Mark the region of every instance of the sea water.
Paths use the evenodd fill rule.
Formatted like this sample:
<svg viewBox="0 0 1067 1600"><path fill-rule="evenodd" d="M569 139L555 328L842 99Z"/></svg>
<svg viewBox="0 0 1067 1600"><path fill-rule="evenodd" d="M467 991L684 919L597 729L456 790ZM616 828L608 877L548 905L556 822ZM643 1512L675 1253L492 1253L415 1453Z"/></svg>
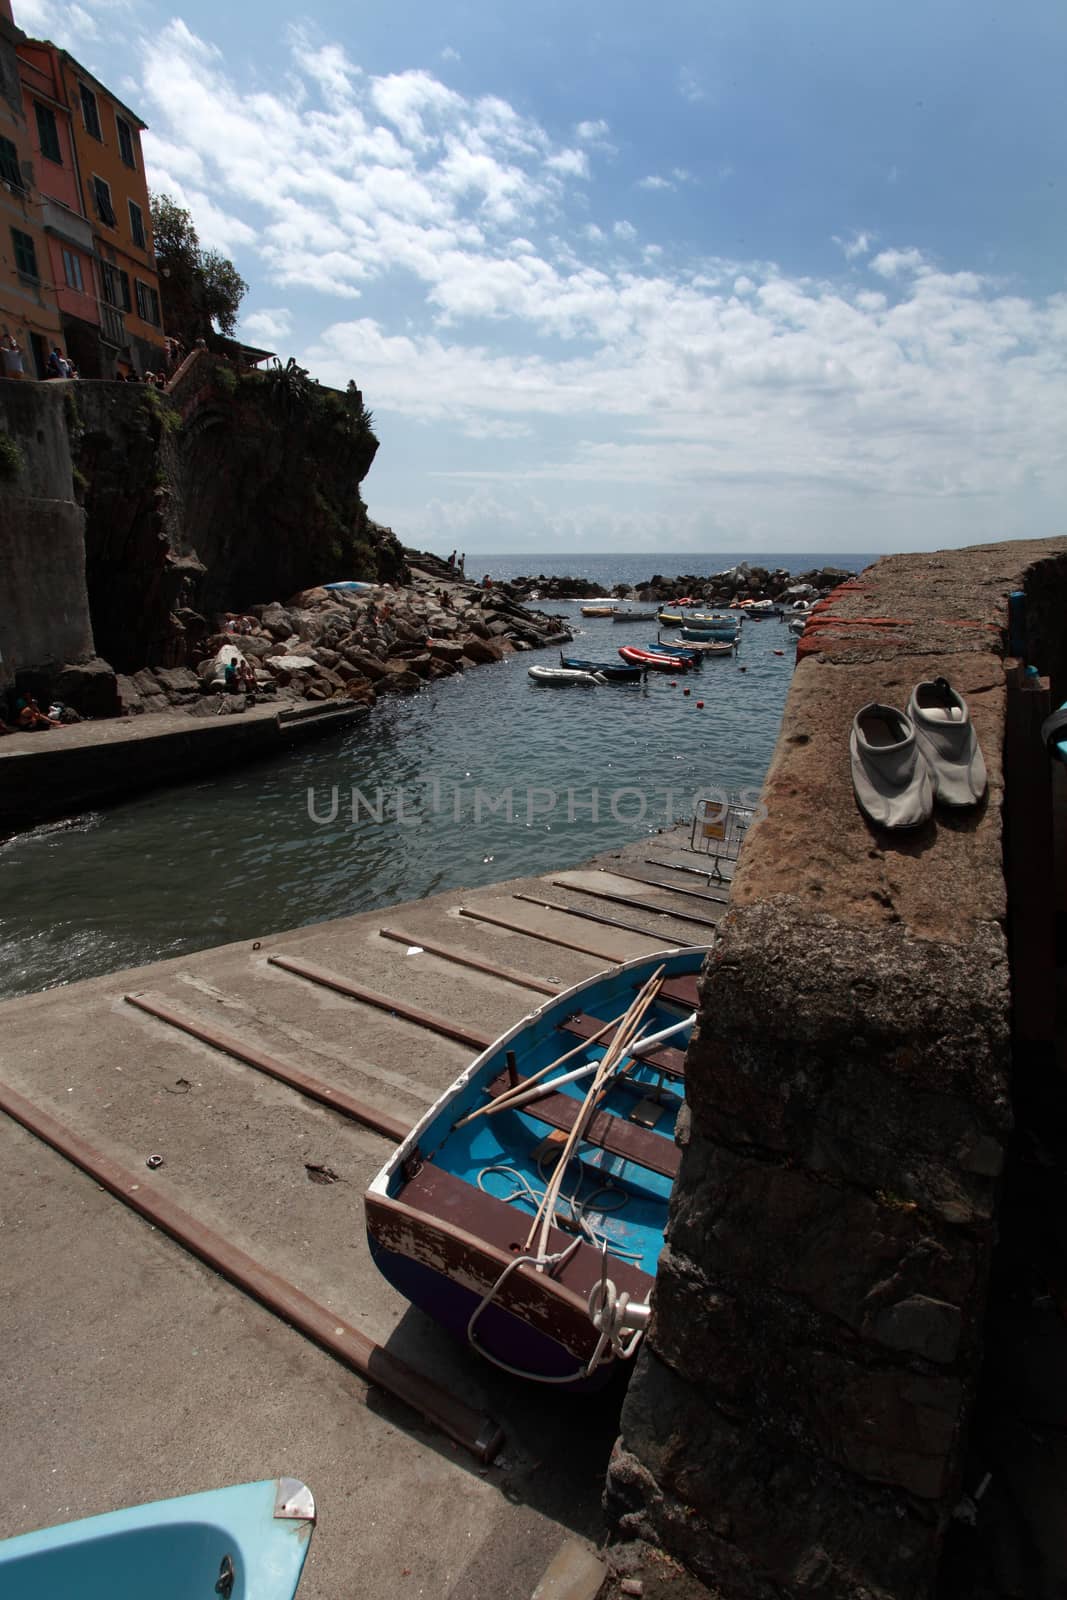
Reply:
<svg viewBox="0 0 1067 1600"><path fill-rule="evenodd" d="M552 651L524 652L425 687L411 699L386 699L349 732L308 744L280 757L19 835L0 846L0 996L20 994L205 947L377 908L433 893L576 865L595 854L691 815L695 797L714 794L749 800L757 793L771 756L795 660L795 641L777 619L745 623L740 654L707 661L698 673L675 679L652 673L642 685L548 688L529 680L528 665L558 661ZM570 652L614 660L620 645L654 638L657 625L582 618L577 604L548 603L579 630ZM557 570L611 581L637 581L657 567L694 570L698 557L556 559ZM762 565L863 567L866 558L762 557ZM502 579L508 566L550 572L549 557L481 561L482 570ZM718 571L733 559L720 556L704 566Z"/></svg>

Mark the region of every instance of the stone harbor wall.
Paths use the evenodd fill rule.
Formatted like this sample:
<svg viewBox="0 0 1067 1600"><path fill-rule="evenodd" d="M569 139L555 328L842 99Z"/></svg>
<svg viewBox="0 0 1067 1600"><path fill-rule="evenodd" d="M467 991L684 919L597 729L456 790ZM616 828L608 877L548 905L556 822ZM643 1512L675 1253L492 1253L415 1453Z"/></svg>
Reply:
<svg viewBox="0 0 1067 1600"><path fill-rule="evenodd" d="M1019 813L1020 767L1004 772L1005 726L1015 714L1005 672L1009 592L1026 588L1032 658L1058 675L1062 651L1054 621L1067 603L1067 541L1042 541L886 559L838 590L804 641L758 819L747 838L717 947L702 976L700 1023L688 1054L682 1161L656 1287L652 1326L631 1384L609 1477L608 1503L623 1533L659 1539L732 1600L815 1595L831 1600L931 1595L947 1525L961 1494L966 1431L982 1353L982 1325L1006 1144L1012 1127L1012 998L1007 930L1015 913L1003 870L1006 827L1040 828ZM856 809L847 745L852 715L870 699L905 708L914 683L944 674L966 696L988 765L989 794L976 811L937 816L911 838L877 832Z"/></svg>
<svg viewBox="0 0 1067 1600"><path fill-rule="evenodd" d="M84 663L94 656L94 646L85 576L84 513L75 502L65 400L71 385L63 382L44 384L0 378L0 429L6 442L0 478L0 693L14 685L17 674Z"/></svg>

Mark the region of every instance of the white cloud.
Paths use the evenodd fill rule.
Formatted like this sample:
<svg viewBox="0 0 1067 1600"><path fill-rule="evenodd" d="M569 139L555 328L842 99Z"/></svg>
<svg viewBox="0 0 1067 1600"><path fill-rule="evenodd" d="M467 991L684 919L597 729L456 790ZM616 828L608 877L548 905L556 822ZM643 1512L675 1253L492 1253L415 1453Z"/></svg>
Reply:
<svg viewBox="0 0 1067 1600"><path fill-rule="evenodd" d="M851 261L869 253L873 245L875 235L864 231L856 231L849 240L835 234L832 239L842 250L847 260Z"/></svg>
<svg viewBox="0 0 1067 1600"><path fill-rule="evenodd" d="M440 59L447 62L460 62L462 59L461 53L451 46L446 46L440 53Z"/></svg>
<svg viewBox="0 0 1067 1600"><path fill-rule="evenodd" d="M678 76L678 91L682 98L692 103L697 103L705 98L705 91L693 70L688 67L681 67Z"/></svg>
<svg viewBox="0 0 1067 1600"><path fill-rule="evenodd" d="M881 252L870 261L869 265L873 271L886 278L894 278L903 273L921 273L928 270L928 265L921 251L914 247L903 249L888 249Z"/></svg>
<svg viewBox="0 0 1067 1600"><path fill-rule="evenodd" d="M672 190L676 189L676 184L670 180L658 175L649 175L637 181L637 187L647 190Z"/></svg>
<svg viewBox="0 0 1067 1600"><path fill-rule="evenodd" d="M241 317L241 335L248 339L258 339L277 344L284 342L290 336L292 325L292 316L288 308L264 308Z"/></svg>
<svg viewBox="0 0 1067 1600"><path fill-rule="evenodd" d="M575 130L577 137L585 141L596 141L605 138L610 130L607 121L600 119L584 121L577 124Z"/></svg>
<svg viewBox="0 0 1067 1600"><path fill-rule="evenodd" d="M637 230L628 220L618 220L613 225L613 233L616 238L626 241L633 241L637 236Z"/></svg>
<svg viewBox="0 0 1067 1600"><path fill-rule="evenodd" d="M566 149L547 157L545 164L547 168L562 175L585 178L589 177L589 167L588 158L584 152L572 149Z"/></svg>

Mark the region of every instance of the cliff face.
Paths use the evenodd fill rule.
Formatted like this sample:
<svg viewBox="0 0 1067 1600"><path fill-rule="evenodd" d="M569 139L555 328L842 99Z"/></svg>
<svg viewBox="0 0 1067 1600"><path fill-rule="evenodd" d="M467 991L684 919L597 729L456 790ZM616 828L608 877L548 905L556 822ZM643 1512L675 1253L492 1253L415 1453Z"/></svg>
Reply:
<svg viewBox="0 0 1067 1600"><path fill-rule="evenodd" d="M83 536L84 512L75 504L65 402L66 383L41 384L0 379L0 423L5 441L0 478L0 692L14 683L16 674L83 662L93 656L93 637L87 596Z"/></svg>
<svg viewBox="0 0 1067 1600"><path fill-rule="evenodd" d="M181 664L186 658L186 630L203 630L200 613L249 608L337 578L400 581L408 575L400 546L389 531L370 521L358 489L376 454L377 442L354 400L310 384L295 392L259 373L239 376L222 360L200 352L168 395L139 385L96 383L79 387L80 430L76 460L84 481L87 575L98 649L121 670Z"/></svg>

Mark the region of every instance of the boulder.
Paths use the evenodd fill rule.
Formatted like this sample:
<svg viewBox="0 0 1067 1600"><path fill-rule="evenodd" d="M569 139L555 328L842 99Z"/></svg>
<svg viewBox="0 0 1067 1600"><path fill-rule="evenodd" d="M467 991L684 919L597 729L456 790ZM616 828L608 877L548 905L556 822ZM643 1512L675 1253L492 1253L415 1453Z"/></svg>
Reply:
<svg viewBox="0 0 1067 1600"><path fill-rule="evenodd" d="M415 673L405 670L389 673L378 686L378 693L407 693L416 692L421 686L421 680Z"/></svg>
<svg viewBox="0 0 1067 1600"><path fill-rule="evenodd" d="M499 661L502 657L503 652L500 644L497 640L490 641L477 636L473 636L463 641L463 654L468 660L477 664L489 664Z"/></svg>
<svg viewBox="0 0 1067 1600"><path fill-rule="evenodd" d="M455 665L461 661L463 654L463 645L457 641L447 640L432 637L427 639L427 647L431 656L438 660L448 662Z"/></svg>
<svg viewBox="0 0 1067 1600"><path fill-rule="evenodd" d="M153 673L150 669L144 668L132 674L130 680L137 693L143 698L159 694L160 688Z"/></svg>
<svg viewBox="0 0 1067 1600"><path fill-rule="evenodd" d="M197 675L186 666L167 668L155 668L155 677L165 692L169 694L184 692L196 693L199 689L199 681Z"/></svg>
<svg viewBox="0 0 1067 1600"><path fill-rule="evenodd" d="M267 657L264 664L272 673L283 678L305 673L317 673L318 663L309 655L288 653Z"/></svg>
<svg viewBox="0 0 1067 1600"><path fill-rule="evenodd" d="M374 655L364 649L350 646L345 648L343 652L344 658L363 673L372 683L380 680L386 675L387 669L383 663Z"/></svg>
<svg viewBox="0 0 1067 1600"><path fill-rule="evenodd" d="M290 598L287 604L290 609L302 609L314 606L331 605L335 603L332 593L323 587L314 587L299 592Z"/></svg>
<svg viewBox="0 0 1067 1600"><path fill-rule="evenodd" d="M294 618L277 603L263 608L260 620L263 627L273 640L280 641L287 638L296 632L296 623Z"/></svg>
<svg viewBox="0 0 1067 1600"><path fill-rule="evenodd" d="M130 715L144 713L144 702L131 678L119 673L116 677L116 685L120 706L123 712Z"/></svg>
<svg viewBox="0 0 1067 1600"><path fill-rule="evenodd" d="M95 656L86 662L64 665L52 682L49 692L51 699L72 707L84 717L103 718L119 715L119 702L116 675L110 664Z"/></svg>

